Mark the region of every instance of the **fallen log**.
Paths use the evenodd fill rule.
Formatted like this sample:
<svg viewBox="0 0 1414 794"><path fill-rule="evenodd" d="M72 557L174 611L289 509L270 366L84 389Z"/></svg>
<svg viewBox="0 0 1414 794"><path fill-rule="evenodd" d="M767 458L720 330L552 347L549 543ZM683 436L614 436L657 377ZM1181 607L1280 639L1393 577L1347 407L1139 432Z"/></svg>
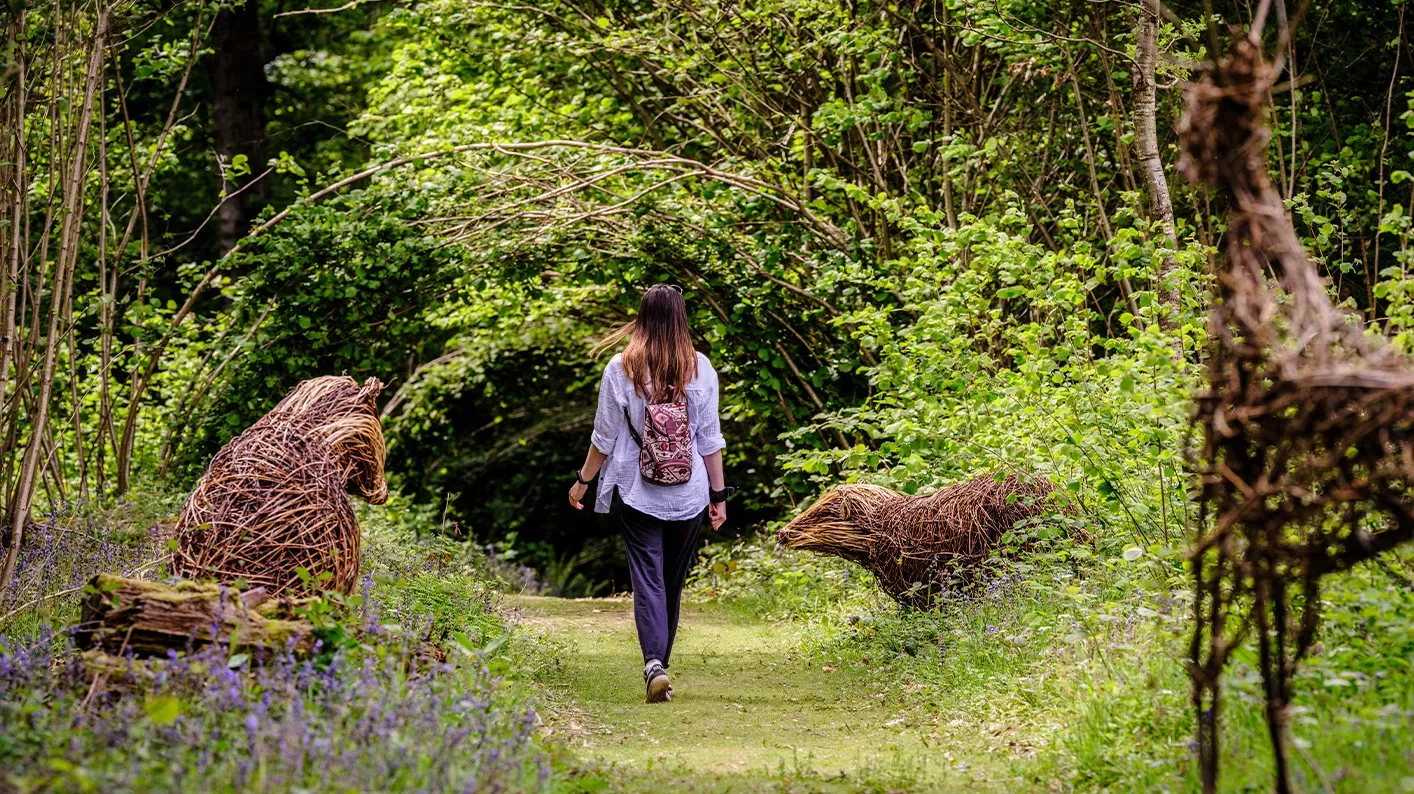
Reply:
<svg viewBox="0 0 1414 794"><path fill-rule="evenodd" d="M311 653L316 640L313 623L297 616L297 607L309 600L271 599L263 587L242 592L229 586L180 582L172 585L99 573L86 584L75 641L80 649L98 649L113 655L165 656L169 650L196 650L217 641L233 647Z"/></svg>

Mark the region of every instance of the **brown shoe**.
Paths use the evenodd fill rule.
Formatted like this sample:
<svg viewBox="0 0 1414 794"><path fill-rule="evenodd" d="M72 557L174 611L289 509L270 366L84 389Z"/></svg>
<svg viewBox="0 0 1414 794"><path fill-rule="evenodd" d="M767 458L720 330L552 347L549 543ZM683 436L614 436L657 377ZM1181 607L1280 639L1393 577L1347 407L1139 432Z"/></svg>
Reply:
<svg viewBox="0 0 1414 794"><path fill-rule="evenodd" d="M645 669L646 703L657 703L670 701L672 693L669 676L661 664L656 663Z"/></svg>

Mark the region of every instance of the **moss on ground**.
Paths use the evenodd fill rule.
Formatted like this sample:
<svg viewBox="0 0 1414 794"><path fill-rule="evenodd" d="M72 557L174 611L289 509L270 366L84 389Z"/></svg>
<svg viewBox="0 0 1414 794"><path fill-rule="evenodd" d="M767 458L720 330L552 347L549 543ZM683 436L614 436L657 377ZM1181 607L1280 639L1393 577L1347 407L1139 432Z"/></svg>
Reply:
<svg viewBox="0 0 1414 794"><path fill-rule="evenodd" d="M798 629L713 603L686 607L672 666L675 700L666 704L644 704L640 659L629 600L515 597L506 599L505 608L557 650L545 681L557 706L544 712L547 733L568 743L613 790L752 791L1007 791L1021 783L1011 775L1006 741L981 722L959 724L931 706L881 683L865 665L823 665L798 652Z"/></svg>

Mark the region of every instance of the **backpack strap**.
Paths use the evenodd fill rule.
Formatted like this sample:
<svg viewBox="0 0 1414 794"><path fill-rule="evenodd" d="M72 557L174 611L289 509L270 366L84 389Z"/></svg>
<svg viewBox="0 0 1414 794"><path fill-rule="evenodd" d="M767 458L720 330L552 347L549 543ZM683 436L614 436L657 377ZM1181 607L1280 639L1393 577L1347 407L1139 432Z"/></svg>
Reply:
<svg viewBox="0 0 1414 794"><path fill-rule="evenodd" d="M625 406L623 410L629 432L635 443L637 445L642 449L643 443L641 436L634 428L633 422L630 416L628 408Z"/></svg>

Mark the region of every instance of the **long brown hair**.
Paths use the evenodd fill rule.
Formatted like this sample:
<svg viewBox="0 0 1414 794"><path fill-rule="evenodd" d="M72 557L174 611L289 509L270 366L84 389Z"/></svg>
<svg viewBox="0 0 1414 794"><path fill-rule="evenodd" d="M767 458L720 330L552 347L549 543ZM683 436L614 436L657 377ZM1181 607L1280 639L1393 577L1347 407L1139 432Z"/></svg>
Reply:
<svg viewBox="0 0 1414 794"><path fill-rule="evenodd" d="M628 339L621 361L625 373L639 395L658 402L672 402L683 398L687 384L697 377L697 361L688 326L685 302L679 289L661 284L649 288L642 296L636 318L608 335L593 348L594 354Z"/></svg>

